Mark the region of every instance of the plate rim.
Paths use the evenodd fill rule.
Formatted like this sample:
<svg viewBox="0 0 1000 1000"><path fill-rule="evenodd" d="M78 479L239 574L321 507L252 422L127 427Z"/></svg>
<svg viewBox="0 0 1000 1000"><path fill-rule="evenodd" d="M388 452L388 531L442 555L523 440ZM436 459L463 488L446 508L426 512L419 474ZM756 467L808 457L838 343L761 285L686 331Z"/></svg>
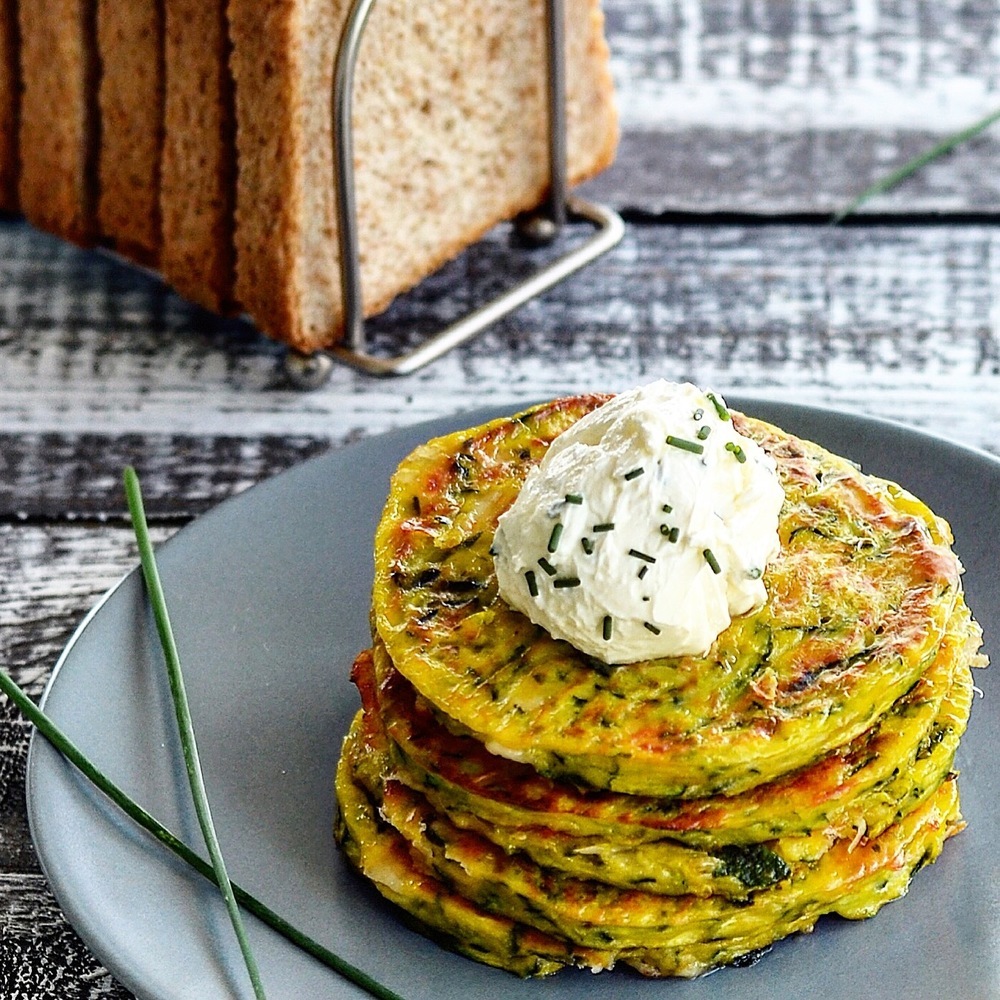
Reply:
<svg viewBox="0 0 1000 1000"><path fill-rule="evenodd" d="M460 430L483 421L517 413L535 406L536 402L485 405L405 424L339 447L334 447L268 477L212 506L189 520L157 547L157 553L175 544L183 545L188 528L194 523L226 516L231 507L249 494L295 474L297 470L326 463L353 452L415 438L419 441ZM924 440L940 448L964 455L991 468L992 473L1000 478L1000 457L978 447L954 440L939 432L912 426L898 420L820 404L806 404L733 391L724 394L728 407L754 415L754 406L776 408L788 414L801 414L803 419L833 420L903 435L917 441ZM63 899L65 887L52 877L49 861L40 848L36 825L45 821L38 812L36 784L41 781L44 768L37 746L48 741L32 726L26 762L25 785L28 826L35 853L47 884L65 915L67 907ZM85 613L62 648L39 700L39 706L44 710L77 646L98 615L141 570L136 556L134 565L109 587ZM93 953L123 985L139 996L144 996L142 984L134 981L113 956L99 954L89 939L67 916L66 920Z"/></svg>

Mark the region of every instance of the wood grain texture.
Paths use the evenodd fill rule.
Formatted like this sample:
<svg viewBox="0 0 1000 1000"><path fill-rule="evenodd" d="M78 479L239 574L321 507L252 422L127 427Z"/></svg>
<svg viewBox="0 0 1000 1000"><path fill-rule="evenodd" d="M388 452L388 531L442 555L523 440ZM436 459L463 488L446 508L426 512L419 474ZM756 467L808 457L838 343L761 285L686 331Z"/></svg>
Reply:
<svg viewBox="0 0 1000 1000"><path fill-rule="evenodd" d="M88 609L139 560L131 528L123 525L94 527L81 525L25 526L0 523L0 661L32 698L38 698L59 653ZM175 529L155 528L154 541L159 542Z"/></svg>
<svg viewBox="0 0 1000 1000"><path fill-rule="evenodd" d="M0 522L0 662L32 697L38 699L58 655L89 608L137 562L132 531L124 527L54 526L14 526ZM0 996L13 999L65 998L126 1000L130 996L92 956L65 921L38 868L28 834L24 793L24 769L30 732L28 726L6 702L0 703ZM175 529L154 527L154 543L162 542Z"/></svg>
<svg viewBox="0 0 1000 1000"><path fill-rule="evenodd" d="M947 434L968 444L995 450L1000 397L994 390L1000 362L1000 233L988 224L838 227L790 225L668 225L632 223L621 247L456 353L409 377L378 381L338 366L326 388L306 395L283 386L279 351L240 323L217 321L183 303L158 284L96 256L84 268L78 255L49 246L26 230L0 228L0 262L6 239L20 245L16 292L0 298L0 427L21 440L7 460L21 478L13 494L37 513L41 487L36 457L51 435L116 435L113 460L149 447L159 462L175 447L174 476L181 476L188 441L244 438L251 442L238 458L262 474L285 436L293 458L310 451L309 441L337 445L396 426L484 404L501 406L593 388L619 389L656 376L683 378L729 390L835 406L938 428L947 414ZM493 289L526 261L523 254L512 259L500 233L401 301L376 325L376 344L398 348L409 340L411 328L443 321ZM216 446L192 443L196 470ZM98 466L97 480L106 481L112 470ZM162 437L164 427L178 438L173 446ZM79 473L67 480L82 491Z"/></svg>
<svg viewBox="0 0 1000 1000"><path fill-rule="evenodd" d="M67 1000L128 1000L133 995L115 982L105 968L98 963L67 924L41 875L0 874L0 995L11 1000L35 1000L40 997Z"/></svg>
<svg viewBox="0 0 1000 1000"><path fill-rule="evenodd" d="M581 189L591 198L621 207L656 213L674 211L698 213L735 212L761 216L806 213L829 216L846 205L867 186L936 145L943 135L920 129L908 130L810 129L793 133L693 125L672 130L650 127L625 133L613 168ZM991 131L963 145L943 159L932 162L891 191L872 200L859 209L859 214L900 215L944 213L996 213L1000 206L1000 176L994 167L1000 158L1000 139ZM975 118L966 114L957 125L970 124Z"/></svg>
<svg viewBox="0 0 1000 1000"><path fill-rule="evenodd" d="M998 87L996 0L972 3L961 0L792 0L773 4L726 0L610 0L605 4L618 84L633 99L623 108L626 130L645 121L676 124L709 123L719 128L770 128L786 132L828 127L952 129L957 111L979 101L981 110L989 110ZM950 95L958 105L942 99Z"/></svg>
<svg viewBox="0 0 1000 1000"><path fill-rule="evenodd" d="M742 0L609 0L605 3L615 79L619 89L624 140L617 168L598 182L597 190L614 203L691 210L741 210L763 212L830 212L901 163L1000 106L1000 8L995 0L969 4L959 0L913 0L903 3L880 0L788 0L782 3L747 3ZM873 211L997 210L1000 194L995 165L1000 142L995 131L870 206Z"/></svg>
<svg viewBox="0 0 1000 1000"><path fill-rule="evenodd" d="M60 653L87 612L108 589L139 563L131 528L104 526L97 530L92 527L60 525L49 527L11 525L0 522L0 664L33 699L38 700ZM29 726L3 701L0 713L0 809L4 808L23 783ZM154 527L152 534L156 545L170 535L174 528Z"/></svg>
<svg viewBox="0 0 1000 1000"><path fill-rule="evenodd" d="M94 523L124 523L126 512L121 479L125 465L135 465L142 479L144 494L150 517L175 523L195 515L250 486L352 437L333 442L310 437L268 435L261 437L137 434L0 434L0 518L28 522L69 519Z"/></svg>

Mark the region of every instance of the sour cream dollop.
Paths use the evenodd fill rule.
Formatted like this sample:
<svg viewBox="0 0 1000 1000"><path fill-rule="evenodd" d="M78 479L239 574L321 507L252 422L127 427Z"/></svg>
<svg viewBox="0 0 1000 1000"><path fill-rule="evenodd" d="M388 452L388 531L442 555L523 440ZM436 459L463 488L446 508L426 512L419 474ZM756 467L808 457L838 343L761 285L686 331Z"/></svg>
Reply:
<svg viewBox="0 0 1000 1000"><path fill-rule="evenodd" d="M500 596L552 635L609 664L628 663L650 658L705 653L732 619L765 603L764 568L778 554L778 516L784 497L772 458L735 428L722 398L693 386L660 380L617 396L555 438L541 462L528 475L516 501L500 519L493 547Z"/></svg>

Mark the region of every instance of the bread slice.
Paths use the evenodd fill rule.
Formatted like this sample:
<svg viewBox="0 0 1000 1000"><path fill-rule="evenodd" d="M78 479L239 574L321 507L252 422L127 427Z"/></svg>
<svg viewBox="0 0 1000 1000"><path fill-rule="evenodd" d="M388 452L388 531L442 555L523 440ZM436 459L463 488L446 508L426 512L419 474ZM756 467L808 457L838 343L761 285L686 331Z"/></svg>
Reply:
<svg viewBox="0 0 1000 1000"><path fill-rule="evenodd" d="M160 238L159 189L160 160L163 131L163 42L162 7L154 0L98 0L97 33L101 64L100 95L100 132L98 220L102 242L142 264L153 265L158 261Z"/></svg>
<svg viewBox="0 0 1000 1000"><path fill-rule="evenodd" d="M540 203L548 186L544 0L505 0L503 4L447 0L429 4L384 0L373 7L359 59L354 100L355 150L365 312L375 313L501 220ZM264 331L304 352L331 345L343 337L343 313L338 270L332 172L330 93L334 55L349 6L348 0L231 0L229 9L236 94L239 169L236 212L236 291L239 301ZM569 174L575 184L611 162L618 136L599 0L569 0L566 6Z"/></svg>
<svg viewBox="0 0 1000 1000"><path fill-rule="evenodd" d="M0 211L16 211L17 203L18 143L17 139L20 97L20 84L17 15L15 0L0 0Z"/></svg>
<svg viewBox="0 0 1000 1000"><path fill-rule="evenodd" d="M97 153L98 148L96 14L95 0L24 0L18 5L23 89L21 105L19 203L27 219L40 228L80 244L90 243L94 239Z"/></svg>
<svg viewBox="0 0 1000 1000"><path fill-rule="evenodd" d="M165 0L166 105L160 198L162 222L161 269L165 278L184 296L214 311L225 311L231 301L233 277L233 218L235 195L235 111L224 0Z"/></svg>

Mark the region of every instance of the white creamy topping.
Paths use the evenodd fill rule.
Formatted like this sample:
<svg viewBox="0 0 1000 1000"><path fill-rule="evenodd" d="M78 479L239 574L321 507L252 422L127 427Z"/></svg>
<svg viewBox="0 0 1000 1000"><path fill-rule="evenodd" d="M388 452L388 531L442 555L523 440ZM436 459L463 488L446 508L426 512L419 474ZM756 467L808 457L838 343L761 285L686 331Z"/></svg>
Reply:
<svg viewBox="0 0 1000 1000"><path fill-rule="evenodd" d="M766 563L778 553L778 517L783 497L773 460L754 442L736 431L720 396L661 380L615 397L557 437L539 465L529 473L516 501L499 521L493 548L501 597L551 634L608 663L627 663L657 657L704 653L735 616L761 606L767 598L762 576Z"/></svg>

